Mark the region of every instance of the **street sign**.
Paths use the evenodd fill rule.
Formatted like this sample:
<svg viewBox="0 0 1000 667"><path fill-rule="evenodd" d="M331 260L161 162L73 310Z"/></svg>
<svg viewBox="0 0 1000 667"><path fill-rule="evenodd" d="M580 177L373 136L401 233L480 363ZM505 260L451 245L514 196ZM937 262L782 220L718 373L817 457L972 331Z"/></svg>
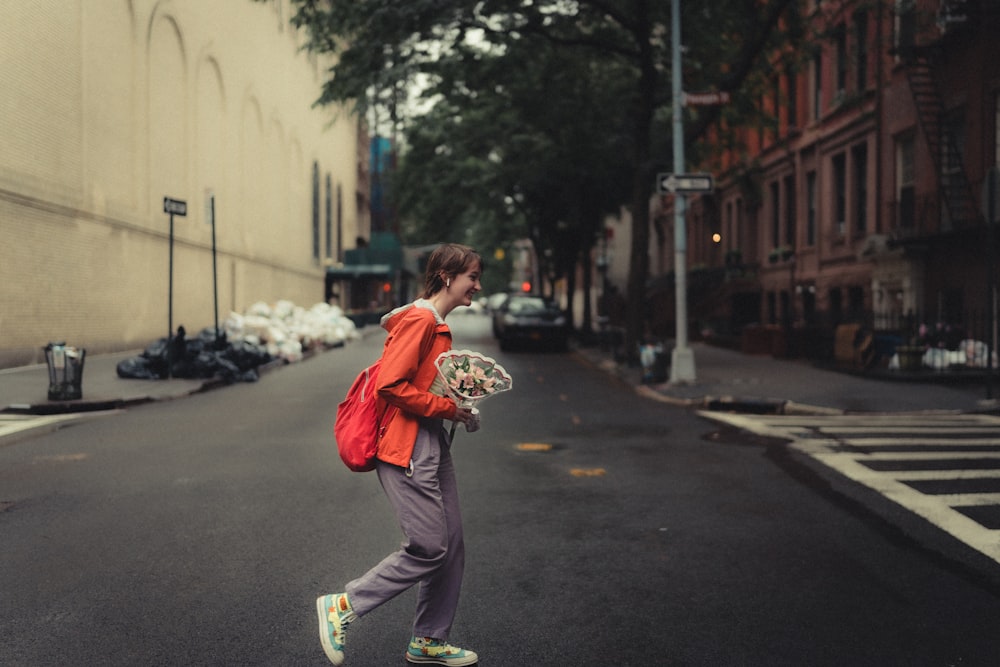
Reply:
<svg viewBox="0 0 1000 667"><path fill-rule="evenodd" d="M982 197L982 211L987 223L989 225L1000 223L1000 168L993 166L987 172L984 182Z"/></svg>
<svg viewBox="0 0 1000 667"><path fill-rule="evenodd" d="M164 212L173 215L186 216L186 201L173 199L168 197L164 197Z"/></svg>
<svg viewBox="0 0 1000 667"><path fill-rule="evenodd" d="M713 106L727 104L731 101L730 93L726 91L718 92L696 93L688 93L686 92L682 94L682 104L685 106Z"/></svg>
<svg viewBox="0 0 1000 667"><path fill-rule="evenodd" d="M714 187L713 178L711 174L678 174L662 173L657 176L658 191L662 194L669 193L707 193L712 192Z"/></svg>

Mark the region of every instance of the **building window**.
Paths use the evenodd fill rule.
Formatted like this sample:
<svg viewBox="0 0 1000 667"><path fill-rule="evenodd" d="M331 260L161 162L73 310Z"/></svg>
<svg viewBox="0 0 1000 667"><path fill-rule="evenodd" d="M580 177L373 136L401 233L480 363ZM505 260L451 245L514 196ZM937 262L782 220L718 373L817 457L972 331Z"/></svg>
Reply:
<svg viewBox="0 0 1000 667"><path fill-rule="evenodd" d="M966 136L966 121L964 108L958 108L947 112L945 120L946 141L942 142L942 163L946 174L961 171L965 160Z"/></svg>
<svg viewBox="0 0 1000 667"><path fill-rule="evenodd" d="M785 242L787 246L794 249L796 246L796 196L795 179L793 175L785 177L784 181L785 197Z"/></svg>
<svg viewBox="0 0 1000 667"><path fill-rule="evenodd" d="M816 53L813 58L812 63L812 116L813 120L819 120L822 114L822 58L820 53Z"/></svg>
<svg viewBox="0 0 1000 667"><path fill-rule="evenodd" d="M852 148L852 153L854 181L853 185L854 221L854 231L856 236L863 236L867 231L867 161L868 153L867 144L862 143Z"/></svg>
<svg viewBox="0 0 1000 667"><path fill-rule="evenodd" d="M725 210L725 246L727 251L735 249L733 244L734 238L733 203L730 201L726 203Z"/></svg>
<svg viewBox="0 0 1000 667"><path fill-rule="evenodd" d="M846 162L845 155L842 153L834 156L832 160L833 176L834 181L833 186L833 207L834 227L837 237L843 237L846 232Z"/></svg>
<svg viewBox="0 0 1000 667"><path fill-rule="evenodd" d="M343 200L342 185L338 183L336 189L336 238L337 260L339 262L343 261L342 251L343 249Z"/></svg>
<svg viewBox="0 0 1000 667"><path fill-rule="evenodd" d="M838 102L842 100L845 94L848 74L847 41L847 31L845 26L842 24L835 28L833 37L835 46L835 98Z"/></svg>
<svg viewBox="0 0 1000 667"><path fill-rule="evenodd" d="M772 96L771 104L772 106L772 112L770 121L772 124L772 130L771 135L772 141L776 143L780 137L783 129L780 116L781 104L781 91L780 78L776 76L771 80Z"/></svg>
<svg viewBox="0 0 1000 667"><path fill-rule="evenodd" d="M807 200L806 246L814 246L816 243L817 215L818 194L817 189L817 175L815 171L809 171L806 178L807 184L806 188Z"/></svg>
<svg viewBox="0 0 1000 667"><path fill-rule="evenodd" d="M739 198L736 202L736 212L734 236L734 248L742 248L742 238L744 222L744 216L745 212L743 199Z"/></svg>
<svg viewBox="0 0 1000 667"><path fill-rule="evenodd" d="M916 0L895 0L895 46L898 52L904 53L911 50L915 44L916 22Z"/></svg>
<svg viewBox="0 0 1000 667"><path fill-rule="evenodd" d="M787 94L786 108L788 127L793 128L798 128L797 85L797 77L794 72L790 72L785 75Z"/></svg>
<svg viewBox="0 0 1000 667"><path fill-rule="evenodd" d="M325 198L324 205L325 248L325 258L331 258L333 254L333 227L332 192L332 179L329 171L326 175L324 193Z"/></svg>
<svg viewBox="0 0 1000 667"><path fill-rule="evenodd" d="M312 211L311 220L312 242L312 255L314 259L318 260L320 256L320 171L318 163L314 161L312 173Z"/></svg>
<svg viewBox="0 0 1000 667"><path fill-rule="evenodd" d="M854 14L854 45L855 67L855 84L858 93L867 90L868 68L868 14L863 9Z"/></svg>
<svg viewBox="0 0 1000 667"><path fill-rule="evenodd" d="M776 180L769 185L770 196L771 218L771 233L772 247L776 248L781 245L780 222L780 210L779 185Z"/></svg>
<svg viewBox="0 0 1000 667"><path fill-rule="evenodd" d="M904 228L911 228L915 226L916 204L915 200L914 157L914 141L911 134L897 139L896 152L897 226Z"/></svg>

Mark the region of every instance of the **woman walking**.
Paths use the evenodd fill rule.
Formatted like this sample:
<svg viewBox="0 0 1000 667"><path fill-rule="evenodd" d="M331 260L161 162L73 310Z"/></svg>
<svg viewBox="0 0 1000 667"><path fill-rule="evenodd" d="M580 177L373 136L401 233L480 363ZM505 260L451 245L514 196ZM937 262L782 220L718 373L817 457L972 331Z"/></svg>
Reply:
<svg viewBox="0 0 1000 667"><path fill-rule="evenodd" d="M476 653L450 645L448 639L458 604L464 568L463 528L449 438L442 420L468 423L474 419L471 409L458 407L454 400L428 392L436 374L435 360L440 353L451 349L452 337L444 318L456 307L470 305L475 294L481 289L479 281L483 266L481 257L471 248L456 244L443 244L429 256L422 297L383 316L381 324L388 331L377 385L380 415L391 405L397 407L378 443L376 472L405 537L400 549L345 587L344 592L319 596L316 605L323 650L334 665L343 664L346 626L414 585L419 587L411 640L404 656L409 663L463 666L477 663Z"/></svg>

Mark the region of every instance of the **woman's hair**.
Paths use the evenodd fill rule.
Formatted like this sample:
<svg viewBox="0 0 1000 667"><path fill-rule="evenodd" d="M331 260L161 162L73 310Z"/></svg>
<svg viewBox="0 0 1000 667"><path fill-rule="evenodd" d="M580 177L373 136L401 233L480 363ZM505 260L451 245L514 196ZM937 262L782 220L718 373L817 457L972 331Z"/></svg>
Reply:
<svg viewBox="0 0 1000 667"><path fill-rule="evenodd" d="M473 248L464 245L448 243L439 246L432 252L428 259L425 277L425 286L422 298L429 298L445 287L445 281L469 270L477 263L481 272L484 264L481 257Z"/></svg>

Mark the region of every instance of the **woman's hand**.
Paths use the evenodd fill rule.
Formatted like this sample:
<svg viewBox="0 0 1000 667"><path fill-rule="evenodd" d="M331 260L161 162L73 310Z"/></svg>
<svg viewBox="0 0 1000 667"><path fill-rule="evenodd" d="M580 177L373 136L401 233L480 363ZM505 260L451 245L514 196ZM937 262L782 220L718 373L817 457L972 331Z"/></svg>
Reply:
<svg viewBox="0 0 1000 667"><path fill-rule="evenodd" d="M453 421L467 425L474 421L474 416L471 408L458 407L455 414Z"/></svg>

